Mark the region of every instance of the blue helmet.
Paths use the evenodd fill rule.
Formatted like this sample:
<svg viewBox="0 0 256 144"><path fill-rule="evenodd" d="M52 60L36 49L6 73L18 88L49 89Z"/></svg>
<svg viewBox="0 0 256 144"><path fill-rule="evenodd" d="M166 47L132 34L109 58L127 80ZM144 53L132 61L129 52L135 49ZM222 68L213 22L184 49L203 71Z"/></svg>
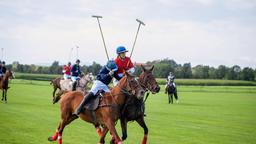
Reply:
<svg viewBox="0 0 256 144"><path fill-rule="evenodd" d="M116 71L118 68L114 60L109 60L106 65L107 69L110 70Z"/></svg>
<svg viewBox="0 0 256 144"><path fill-rule="evenodd" d="M117 46L116 53L119 54L124 52L128 52L124 46L119 46L118 48Z"/></svg>

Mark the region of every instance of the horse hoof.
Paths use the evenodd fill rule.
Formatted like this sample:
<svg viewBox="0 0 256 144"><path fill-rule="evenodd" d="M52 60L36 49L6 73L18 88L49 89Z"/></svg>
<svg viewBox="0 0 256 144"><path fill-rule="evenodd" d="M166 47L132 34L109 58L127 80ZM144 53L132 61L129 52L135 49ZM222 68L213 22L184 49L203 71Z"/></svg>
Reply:
<svg viewBox="0 0 256 144"><path fill-rule="evenodd" d="M116 144L114 139L111 139L110 144Z"/></svg>
<svg viewBox="0 0 256 144"><path fill-rule="evenodd" d="M48 137L48 141L56 141L51 138L53 137Z"/></svg>
<svg viewBox="0 0 256 144"><path fill-rule="evenodd" d="M48 141L53 141L52 138L53 137L48 137Z"/></svg>

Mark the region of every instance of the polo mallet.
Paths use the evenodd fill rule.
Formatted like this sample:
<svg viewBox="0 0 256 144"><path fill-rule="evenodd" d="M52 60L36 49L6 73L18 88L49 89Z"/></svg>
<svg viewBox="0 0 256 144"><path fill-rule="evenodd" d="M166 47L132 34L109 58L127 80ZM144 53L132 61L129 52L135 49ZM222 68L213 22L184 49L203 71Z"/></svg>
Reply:
<svg viewBox="0 0 256 144"><path fill-rule="evenodd" d="M140 28L141 25L145 26L145 23L138 19L135 20L138 22L139 22L138 28L136 33L134 42L132 48L132 50L130 54L130 59L132 56L133 52L137 38ZM128 67L130 63L130 60L127 64Z"/></svg>
<svg viewBox="0 0 256 144"><path fill-rule="evenodd" d="M79 46L76 45L76 57L78 60L78 50Z"/></svg>
<svg viewBox="0 0 256 144"><path fill-rule="evenodd" d="M136 19L137 23L138 21L139 23L138 27L135 38L132 48L132 50L130 56L131 59L131 55L132 56L135 45L137 38L140 28L141 25L144 25L145 27L145 23L138 19Z"/></svg>
<svg viewBox="0 0 256 144"><path fill-rule="evenodd" d="M71 61L72 51L73 53L73 46L70 50L69 57L69 61Z"/></svg>
<svg viewBox="0 0 256 144"><path fill-rule="evenodd" d="M103 34L100 23L99 18L102 18L102 16L92 15L93 18L97 18L98 23L101 34L104 46L106 55L108 60L109 60L109 58L106 46Z"/></svg>
<svg viewBox="0 0 256 144"><path fill-rule="evenodd" d="M3 60L3 52L4 48L1 48L1 52L2 50L1 55L1 60Z"/></svg>

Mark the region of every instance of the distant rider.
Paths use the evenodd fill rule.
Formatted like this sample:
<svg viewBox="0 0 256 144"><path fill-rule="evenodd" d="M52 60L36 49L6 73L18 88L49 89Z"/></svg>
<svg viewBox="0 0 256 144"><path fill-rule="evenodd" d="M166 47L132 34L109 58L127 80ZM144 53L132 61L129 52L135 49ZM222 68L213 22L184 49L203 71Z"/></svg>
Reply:
<svg viewBox="0 0 256 144"><path fill-rule="evenodd" d="M175 77L172 72L169 72L169 74L166 80L167 84L166 83L165 90L166 90L165 93L167 93L167 90L166 89L169 84L173 84L173 85L176 89L176 86L174 82Z"/></svg>
<svg viewBox="0 0 256 144"><path fill-rule="evenodd" d="M63 73L64 75L63 76L64 80L70 79L71 77L71 62L67 62L69 63L66 65L64 65L63 69Z"/></svg>
<svg viewBox="0 0 256 144"><path fill-rule="evenodd" d="M73 83L73 89L71 90L75 90L76 88L77 82L79 79L80 74L81 76L81 69L79 63L80 65L80 61L81 60L77 59L75 64L72 66L71 71L71 79Z"/></svg>
<svg viewBox="0 0 256 144"><path fill-rule="evenodd" d="M0 60L0 78L2 78L4 73L3 74L2 67L2 62Z"/></svg>

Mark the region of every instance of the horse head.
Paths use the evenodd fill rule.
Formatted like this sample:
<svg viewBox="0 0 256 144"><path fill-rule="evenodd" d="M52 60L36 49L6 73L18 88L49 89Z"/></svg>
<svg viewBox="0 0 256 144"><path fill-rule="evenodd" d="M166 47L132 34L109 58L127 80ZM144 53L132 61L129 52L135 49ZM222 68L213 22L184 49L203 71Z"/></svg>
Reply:
<svg viewBox="0 0 256 144"><path fill-rule="evenodd" d="M93 73L90 73L85 75L83 74L82 76L79 81L79 82L81 85L85 85L89 83L92 83L94 78L92 74Z"/></svg>
<svg viewBox="0 0 256 144"><path fill-rule="evenodd" d="M150 91L154 94L159 92L160 91L160 87L157 82L152 72L154 68L154 64L148 71L142 64L141 67L142 72L140 76L139 77L139 81L141 85L145 90L149 90Z"/></svg>
<svg viewBox="0 0 256 144"><path fill-rule="evenodd" d="M7 70L5 74L5 77L8 79L14 79L15 78L14 74L15 73L10 70Z"/></svg>
<svg viewBox="0 0 256 144"><path fill-rule="evenodd" d="M123 77L119 82L117 86L120 87L122 92L131 96L135 96L138 99L143 99L144 97L145 91L141 86L139 83L135 78L135 77L131 75L127 72L126 71Z"/></svg>

